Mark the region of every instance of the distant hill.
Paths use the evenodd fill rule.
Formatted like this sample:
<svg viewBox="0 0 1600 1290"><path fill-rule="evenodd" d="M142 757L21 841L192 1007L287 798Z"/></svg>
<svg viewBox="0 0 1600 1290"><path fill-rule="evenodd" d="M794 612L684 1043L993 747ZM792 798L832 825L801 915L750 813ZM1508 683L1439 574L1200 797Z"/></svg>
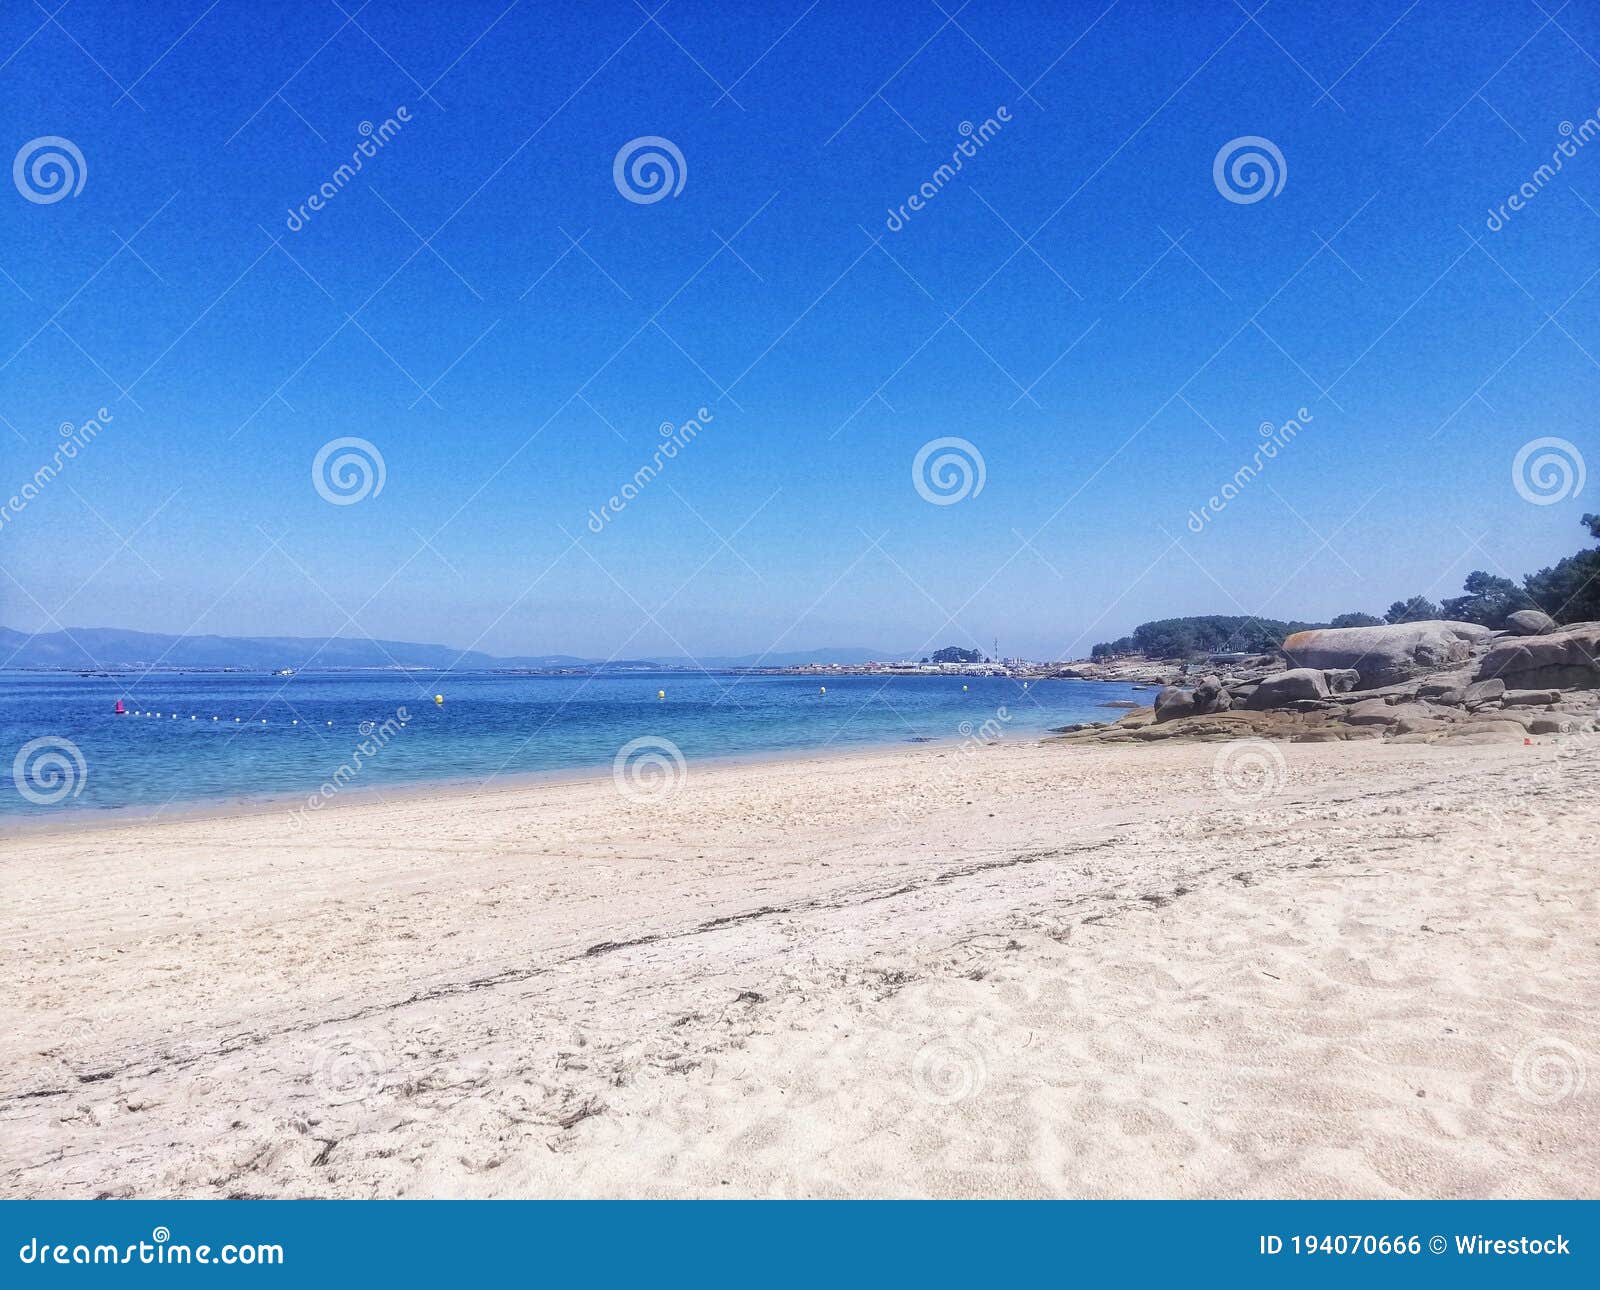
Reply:
<svg viewBox="0 0 1600 1290"><path fill-rule="evenodd" d="M83 669L115 669L158 666L166 668L234 668L250 670L274 670L280 668L375 668L400 666L432 669L561 668L593 665L598 661L563 655L503 657L441 645L348 638L181 636L102 628L78 628L30 635L0 626L0 662L11 667L53 667ZM648 665L647 661L615 662L611 667Z"/></svg>
<svg viewBox="0 0 1600 1290"><path fill-rule="evenodd" d="M16 668L113 669L150 668L234 668L242 670L380 668L399 666L439 670L597 668L619 670L658 666L722 668L757 666L781 667L817 663L858 663L895 656L863 649L825 649L769 655L713 656L698 659L676 658L602 660L568 655L500 656L443 645L359 638L181 636L105 628L77 628L31 635L0 626L0 666Z"/></svg>

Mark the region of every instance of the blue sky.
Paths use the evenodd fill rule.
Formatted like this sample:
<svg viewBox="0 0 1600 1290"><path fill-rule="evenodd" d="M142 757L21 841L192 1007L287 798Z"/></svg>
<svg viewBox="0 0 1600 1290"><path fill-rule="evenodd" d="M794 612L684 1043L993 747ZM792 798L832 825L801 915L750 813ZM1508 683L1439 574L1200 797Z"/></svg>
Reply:
<svg viewBox="0 0 1600 1290"><path fill-rule="evenodd" d="M1556 436L1591 456L1600 374L1600 139L1575 154L1494 232L1487 220L1600 106L1600 11L1523 2L1217 3L789 3L403 4L393 0L133 6L52 0L0 12L0 111L7 157L43 137L70 139L86 172L75 196L32 201L13 183L0 196L0 426L10 491L57 451L60 425L110 411L107 428L0 528L0 620L13 627L118 626L169 632L361 634L512 651L631 656L975 644L1038 657L1076 655L1148 618L1201 611L1315 618L1420 592L1448 596L1473 567L1519 575L1579 548L1594 487L1536 506L1513 485L1512 460L1531 439ZM384 462L381 492L333 505L312 484L318 449L342 436L370 441ZM1257 201L1228 200L1212 176L1218 151L1247 136L1269 139L1283 159L1282 189ZM918 449L953 436L983 459L983 488L952 504L930 504L913 484ZM613 181L613 159L632 139L667 138L685 160L680 193L631 201ZM585 523L656 452L660 431L705 407L712 419L598 534ZM1305 429L1198 533L1187 524L1279 423L1307 409ZM409 117L296 232L289 217L402 105ZM885 223L986 119L997 128L896 232Z"/></svg>

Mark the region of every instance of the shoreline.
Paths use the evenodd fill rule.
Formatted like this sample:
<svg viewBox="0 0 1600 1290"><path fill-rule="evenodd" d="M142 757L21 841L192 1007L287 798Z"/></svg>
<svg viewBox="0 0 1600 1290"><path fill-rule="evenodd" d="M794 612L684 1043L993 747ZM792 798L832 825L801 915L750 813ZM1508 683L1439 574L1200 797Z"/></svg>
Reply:
<svg viewBox="0 0 1600 1290"><path fill-rule="evenodd" d="M248 781L245 763L227 760L231 739L217 752L163 745L162 756L176 759L174 773L163 781L122 760L137 755L137 746L98 729L102 721L120 725L136 718L97 712L74 717L84 729L55 727L81 760L85 754L97 781L87 795L36 808L9 794L0 797L0 830L29 835L104 826L116 822L144 826L161 819L325 810L341 798L401 800L419 793L486 792L503 783L518 785L607 775L638 729L619 721L614 743L600 741L605 733L521 758L522 743L503 761L495 743L507 730L488 728L480 742L471 724L433 749L391 765L368 753L364 767L361 745L316 752L318 760L290 752L282 765L267 764L259 784ZM1028 699L1027 688L1003 684L992 698L974 683L971 707L963 684L960 705L895 722L878 713L857 725L868 702L857 707L845 691L835 720L798 720L780 710L767 725L758 718L727 739L691 724L671 739L657 746L703 765L958 744L975 736L1043 740L1079 725L1108 724L1123 715L1128 703L1099 702L1102 693L1123 700L1134 691L1115 682L1112 689L1075 690L1057 704ZM17 742L34 738L41 721L14 721ZM319 713L307 726L315 734L323 721ZM874 700L885 686L867 686ZM915 686L919 678L902 678L901 683ZM341 731L351 715L340 713ZM568 764L538 765L561 758ZM242 730L254 731L254 716Z"/></svg>
<svg viewBox="0 0 1600 1290"><path fill-rule="evenodd" d="M11 838L47 838L171 823L216 822L290 814L308 795L269 793L242 799L192 799L167 806L147 807L142 805L70 809L65 811L0 814ZM321 817L343 810L377 807L405 807L452 800L466 800L571 784L603 785L614 780L609 763L592 766L499 774L486 781L455 778L406 780L385 787L371 786L345 789L311 814ZM833 762L852 758L879 759L920 750L941 752L969 744L972 734L886 743L722 754L687 759L688 774L698 767L707 772L749 766L788 764L798 771L815 762ZM1054 728L1020 734L1008 741L1014 745L1044 743L1063 738ZM981 741L986 747L1006 740Z"/></svg>
<svg viewBox="0 0 1600 1290"><path fill-rule="evenodd" d="M1600 1091L1582 1056L1600 1051L1600 972L1592 951L1600 804L1551 775L1592 783L1600 748L1278 744L1283 770L1255 797L1218 772L1241 743L1092 747L1004 740L962 758L930 746L708 767L659 800L628 800L602 777L321 812L291 841L271 817L237 816L0 841L0 931L14 988L0 1008L0 1194L16 1196L1600 1196L1600 1169L1588 1144Z"/></svg>

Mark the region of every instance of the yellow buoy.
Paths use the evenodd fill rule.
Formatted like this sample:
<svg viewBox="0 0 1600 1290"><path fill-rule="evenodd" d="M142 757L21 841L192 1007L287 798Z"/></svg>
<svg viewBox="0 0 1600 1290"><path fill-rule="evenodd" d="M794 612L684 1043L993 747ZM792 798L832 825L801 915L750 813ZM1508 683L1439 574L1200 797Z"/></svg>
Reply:
<svg viewBox="0 0 1600 1290"><path fill-rule="evenodd" d="M662 690L658 690L658 700L665 700L665 693L664 689Z"/></svg>
<svg viewBox="0 0 1600 1290"><path fill-rule="evenodd" d="M823 687L819 687L820 694L826 695L827 691L825 686L821 686Z"/></svg>
<svg viewBox="0 0 1600 1290"><path fill-rule="evenodd" d="M436 694L434 697L434 701L436 705L442 705L444 701L442 694Z"/></svg>
<svg viewBox="0 0 1600 1290"><path fill-rule="evenodd" d="M963 692L968 692L968 686L964 684L962 687Z"/></svg>

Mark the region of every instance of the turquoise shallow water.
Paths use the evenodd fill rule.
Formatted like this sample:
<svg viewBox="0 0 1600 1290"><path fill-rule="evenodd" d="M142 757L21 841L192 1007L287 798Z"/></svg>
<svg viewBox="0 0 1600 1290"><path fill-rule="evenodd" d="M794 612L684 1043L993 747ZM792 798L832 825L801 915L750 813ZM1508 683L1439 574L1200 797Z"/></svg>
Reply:
<svg viewBox="0 0 1600 1290"><path fill-rule="evenodd" d="M987 722L1005 738L1028 737L1070 722L1115 719L1108 701L1140 697L1131 687L1088 682L934 677L853 677L821 678L668 673L581 677L516 676L497 673L312 673L283 678L238 673L97 677L0 672L0 754L9 773L0 785L0 815L14 816L312 795L344 766L340 791L591 769L609 771L624 746L641 739L640 755L663 751L666 740L690 767L699 759L798 753L967 737ZM119 697L130 711L161 715L112 715Z"/></svg>

